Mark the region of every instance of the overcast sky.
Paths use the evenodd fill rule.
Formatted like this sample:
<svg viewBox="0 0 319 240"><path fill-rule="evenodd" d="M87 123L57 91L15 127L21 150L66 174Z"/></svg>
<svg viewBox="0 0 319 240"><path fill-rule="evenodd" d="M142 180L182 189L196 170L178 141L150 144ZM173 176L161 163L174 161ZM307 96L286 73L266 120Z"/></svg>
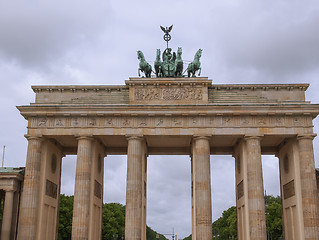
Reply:
<svg viewBox="0 0 319 240"><path fill-rule="evenodd" d="M159 27L174 24L170 46L176 51L177 47L183 47L183 60L192 60L197 49L203 48L202 63L202 76L207 76L215 83L310 83L306 98L313 103L319 103L319 4L318 0L267 0L238 0L156 1L144 0L134 1L120 0L104 1L100 0L68 1L36 1L0 0L0 99L1 103L0 134L0 146L6 145L5 166L25 166L27 142L23 136L26 132L27 123L14 106L28 104L35 101L31 85L86 84L101 84L124 85L124 80L137 75L138 61L135 51L142 50L148 62L154 61L157 47L164 50L166 43L162 40L163 33ZM181 239L191 233L190 172L190 156L150 156L148 164L148 198L147 225L162 233L171 233L173 226ZM222 211L235 204L234 159L230 156L211 156L211 164L213 220L221 216ZM105 160L105 177L104 202L125 202L126 156L108 156ZM263 156L264 184L268 194L279 195L278 160L274 157ZM75 157L63 158L62 193L70 195L74 192ZM318 140L314 140L316 167L319 167L318 153ZM319 120L314 120L315 132L318 132Z"/></svg>

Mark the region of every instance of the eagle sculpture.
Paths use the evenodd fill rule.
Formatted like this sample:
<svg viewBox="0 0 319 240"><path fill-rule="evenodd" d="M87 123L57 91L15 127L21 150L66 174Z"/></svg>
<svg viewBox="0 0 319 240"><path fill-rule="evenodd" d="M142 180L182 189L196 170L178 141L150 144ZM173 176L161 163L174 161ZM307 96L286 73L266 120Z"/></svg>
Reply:
<svg viewBox="0 0 319 240"><path fill-rule="evenodd" d="M172 24L170 27L167 27L165 28L161 26L160 27L165 34L167 34L172 30L173 26Z"/></svg>

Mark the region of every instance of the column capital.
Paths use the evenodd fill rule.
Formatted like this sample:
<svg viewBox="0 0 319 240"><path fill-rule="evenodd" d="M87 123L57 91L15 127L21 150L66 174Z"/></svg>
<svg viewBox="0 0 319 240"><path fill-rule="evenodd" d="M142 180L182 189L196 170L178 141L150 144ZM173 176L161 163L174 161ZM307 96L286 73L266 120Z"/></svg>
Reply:
<svg viewBox="0 0 319 240"><path fill-rule="evenodd" d="M210 135L193 135L193 138L191 139L196 140L203 139L210 140L212 136Z"/></svg>
<svg viewBox="0 0 319 240"><path fill-rule="evenodd" d="M2 189L6 192L4 193L11 192L16 192L16 190L12 189Z"/></svg>
<svg viewBox="0 0 319 240"><path fill-rule="evenodd" d="M44 139L43 135L33 135L25 134L24 136L28 141L31 140L36 140L43 141Z"/></svg>
<svg viewBox="0 0 319 240"><path fill-rule="evenodd" d="M253 139L261 140L264 136L265 135L245 135L244 138L245 141Z"/></svg>
<svg viewBox="0 0 319 240"><path fill-rule="evenodd" d="M75 136L76 140L80 140L85 139L93 141L94 139L93 135L77 135Z"/></svg>
<svg viewBox="0 0 319 240"><path fill-rule="evenodd" d="M145 139L144 135L127 135L125 136L128 141L131 140L135 140L133 139L137 140L141 140L140 141L146 140Z"/></svg>
<svg viewBox="0 0 319 240"><path fill-rule="evenodd" d="M309 139L313 140L317 135L318 134L298 134L297 136L297 140L305 139Z"/></svg>

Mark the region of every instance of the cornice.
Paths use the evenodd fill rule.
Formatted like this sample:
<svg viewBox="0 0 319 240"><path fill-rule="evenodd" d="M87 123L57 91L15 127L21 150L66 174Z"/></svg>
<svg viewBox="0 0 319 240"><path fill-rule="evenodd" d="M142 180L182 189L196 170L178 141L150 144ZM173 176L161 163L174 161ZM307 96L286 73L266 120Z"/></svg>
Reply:
<svg viewBox="0 0 319 240"><path fill-rule="evenodd" d="M239 105L217 105L213 104L207 105L206 104L200 105L102 105L95 104L91 105L53 105L34 104L27 106L18 106L19 111L25 118L29 117L44 116L153 116L158 115L171 116L182 115L180 116L195 115L262 115L306 115L314 117L319 114L319 104L261 104Z"/></svg>

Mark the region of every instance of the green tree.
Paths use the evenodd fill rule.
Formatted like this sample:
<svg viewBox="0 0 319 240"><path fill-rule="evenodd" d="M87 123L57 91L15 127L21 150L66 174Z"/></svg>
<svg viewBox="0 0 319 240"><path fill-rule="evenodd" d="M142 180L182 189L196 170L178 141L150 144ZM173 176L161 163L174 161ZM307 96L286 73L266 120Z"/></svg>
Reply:
<svg viewBox="0 0 319 240"><path fill-rule="evenodd" d="M124 239L125 229L125 206L119 203L106 203L108 204L103 204L102 221L102 239L113 240L118 240L122 239L122 236Z"/></svg>
<svg viewBox="0 0 319 240"><path fill-rule="evenodd" d="M183 239L184 240L192 240L192 234L189 235L189 236Z"/></svg>
<svg viewBox="0 0 319 240"><path fill-rule="evenodd" d="M161 234L159 234L155 231L149 227L147 225L146 230L146 239L149 240L165 240L168 239ZM157 234L159 237L160 238L156 238Z"/></svg>
<svg viewBox="0 0 319 240"><path fill-rule="evenodd" d="M215 221L212 225L213 237L213 239L237 239L237 218L236 207L232 207L222 213L222 217L221 217Z"/></svg>
<svg viewBox="0 0 319 240"><path fill-rule="evenodd" d="M60 198L59 218L58 235L58 239L61 240L66 240L71 239L72 225L73 209L73 205L74 197L72 196L67 196L61 193Z"/></svg>
<svg viewBox="0 0 319 240"><path fill-rule="evenodd" d="M102 217L102 239L107 240L120 240L124 239L125 229L125 206L119 203L107 203L103 204ZM59 222L58 237L59 240L66 240L71 239L72 227L73 209L73 205L74 197L61 194L60 197ZM147 226L146 232L147 240L164 240L166 239L163 235L159 234L159 238L156 238L158 232L156 232Z"/></svg>
<svg viewBox="0 0 319 240"><path fill-rule="evenodd" d="M267 232L269 236L270 239L277 239L283 236L282 231L282 211L281 200L280 196L274 197L270 195L266 195L266 212Z"/></svg>

